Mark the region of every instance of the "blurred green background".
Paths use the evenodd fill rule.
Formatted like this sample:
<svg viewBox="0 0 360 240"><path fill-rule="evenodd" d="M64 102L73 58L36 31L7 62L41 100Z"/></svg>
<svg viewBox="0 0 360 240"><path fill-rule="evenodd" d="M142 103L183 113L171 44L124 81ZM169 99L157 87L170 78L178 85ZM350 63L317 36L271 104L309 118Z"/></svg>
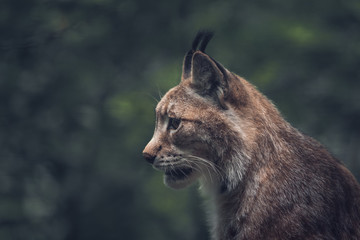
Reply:
<svg viewBox="0 0 360 240"><path fill-rule="evenodd" d="M1 0L0 5L0 239L18 240L110 240L115 239L204 240L209 238L207 230L203 203L197 193L197 185L182 191L170 190L162 184L162 174L155 171L142 159L141 152L153 133L156 99L179 82L183 57L197 31L208 27L216 32L206 51L226 67L251 81L276 104L287 120L302 131L318 139L349 167L356 177L360 179L360 0L323 0L305 1L301 0L219 1L160 0L156 1L138 0Z"/></svg>

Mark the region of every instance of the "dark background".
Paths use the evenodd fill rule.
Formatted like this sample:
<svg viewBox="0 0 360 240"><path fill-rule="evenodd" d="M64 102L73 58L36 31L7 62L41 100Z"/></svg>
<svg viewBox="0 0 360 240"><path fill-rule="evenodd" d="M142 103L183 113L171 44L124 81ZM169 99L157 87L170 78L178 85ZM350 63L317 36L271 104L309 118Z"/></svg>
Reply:
<svg viewBox="0 0 360 240"><path fill-rule="evenodd" d="M208 239L203 203L197 193L197 186L181 191L170 190L163 185L161 173L154 171L141 157L142 149L151 137L154 126L154 107L159 96L180 81L182 59L197 31L204 28L213 29L216 34L206 51L226 67L244 77L254 84L276 104L287 120L302 131L316 138L332 151L360 179L360 2L356 0L292 0L229 1L147 0L1 0L0 5L0 239L29 240L155 239L159 240Z"/></svg>

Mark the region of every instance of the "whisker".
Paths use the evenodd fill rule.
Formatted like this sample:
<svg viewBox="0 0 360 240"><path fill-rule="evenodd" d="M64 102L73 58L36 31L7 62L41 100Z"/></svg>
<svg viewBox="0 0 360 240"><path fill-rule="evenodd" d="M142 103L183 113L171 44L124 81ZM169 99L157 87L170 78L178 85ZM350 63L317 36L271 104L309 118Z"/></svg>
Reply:
<svg viewBox="0 0 360 240"><path fill-rule="evenodd" d="M223 179L223 173L216 165L209 161L200 157L199 157L192 155L188 155L183 158L187 160L187 161L191 160L195 164L199 166L200 170L204 168L200 167L202 165L208 171L211 182L213 182L213 178L212 180L213 174L211 174L210 169L214 173L221 179Z"/></svg>
<svg viewBox="0 0 360 240"><path fill-rule="evenodd" d="M158 94L160 99L162 99L163 95L164 95L161 91L159 87L160 86L157 86L158 90ZM160 101L160 100L159 99L159 101Z"/></svg>
<svg viewBox="0 0 360 240"><path fill-rule="evenodd" d="M198 168L196 169L200 172L203 172L204 171L204 167L208 173L209 178L210 176L211 182L213 182L212 177L212 175L210 171L210 168L208 167L209 165L207 162L203 161L196 161L195 159L191 159L193 160L193 164ZM200 166L205 166L203 167ZM188 159L187 161L189 161Z"/></svg>
<svg viewBox="0 0 360 240"><path fill-rule="evenodd" d="M158 99L154 96L150 94L147 94L148 97L155 101L156 104L158 104L160 100Z"/></svg>

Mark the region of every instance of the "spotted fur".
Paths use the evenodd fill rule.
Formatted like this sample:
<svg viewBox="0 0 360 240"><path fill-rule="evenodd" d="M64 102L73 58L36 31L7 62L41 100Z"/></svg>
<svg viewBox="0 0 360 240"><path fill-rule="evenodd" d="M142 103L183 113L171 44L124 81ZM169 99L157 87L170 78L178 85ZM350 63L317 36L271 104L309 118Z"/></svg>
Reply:
<svg viewBox="0 0 360 240"><path fill-rule="evenodd" d="M360 186L351 173L320 144L313 139L302 134L285 121L274 105L248 82L242 78L230 72L220 64L203 52L211 35L201 34L195 40L192 48L185 56L181 81L179 85L169 90L156 107L156 125L153 137L143 151L144 156L156 169L164 172L165 184L172 188L183 188L200 179L201 189L213 203L209 217L212 221L211 235L213 240L304 239L360 239ZM200 43L200 50L195 49Z"/></svg>

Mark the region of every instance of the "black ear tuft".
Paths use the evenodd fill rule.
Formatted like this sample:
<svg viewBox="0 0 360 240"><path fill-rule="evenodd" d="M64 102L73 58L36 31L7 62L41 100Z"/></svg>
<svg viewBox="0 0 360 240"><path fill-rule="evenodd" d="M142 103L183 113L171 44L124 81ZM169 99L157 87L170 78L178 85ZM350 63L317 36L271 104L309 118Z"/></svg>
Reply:
<svg viewBox="0 0 360 240"><path fill-rule="evenodd" d="M195 51L196 51L199 44L201 41L201 44L199 50L203 52L204 52L209 41L210 41L214 34L212 31L204 30L198 32L194 40L193 41L192 46L192 50Z"/></svg>
<svg viewBox="0 0 360 240"><path fill-rule="evenodd" d="M200 42L203 37L203 31L199 31L194 39L192 43L192 50L195 51L196 51L197 48Z"/></svg>
<svg viewBox="0 0 360 240"><path fill-rule="evenodd" d="M205 52L206 47L209 42L213 36L215 34L212 32L205 32L203 38L203 40L200 46L199 50L203 52Z"/></svg>
<svg viewBox="0 0 360 240"><path fill-rule="evenodd" d="M196 52L199 45L200 44L199 50L202 52L206 51L205 50L207 45L213 36L215 34L211 31L203 30L198 32L192 43L192 47L191 50L189 50L185 56L183 66L183 79L187 79L190 75L192 60L193 54Z"/></svg>

